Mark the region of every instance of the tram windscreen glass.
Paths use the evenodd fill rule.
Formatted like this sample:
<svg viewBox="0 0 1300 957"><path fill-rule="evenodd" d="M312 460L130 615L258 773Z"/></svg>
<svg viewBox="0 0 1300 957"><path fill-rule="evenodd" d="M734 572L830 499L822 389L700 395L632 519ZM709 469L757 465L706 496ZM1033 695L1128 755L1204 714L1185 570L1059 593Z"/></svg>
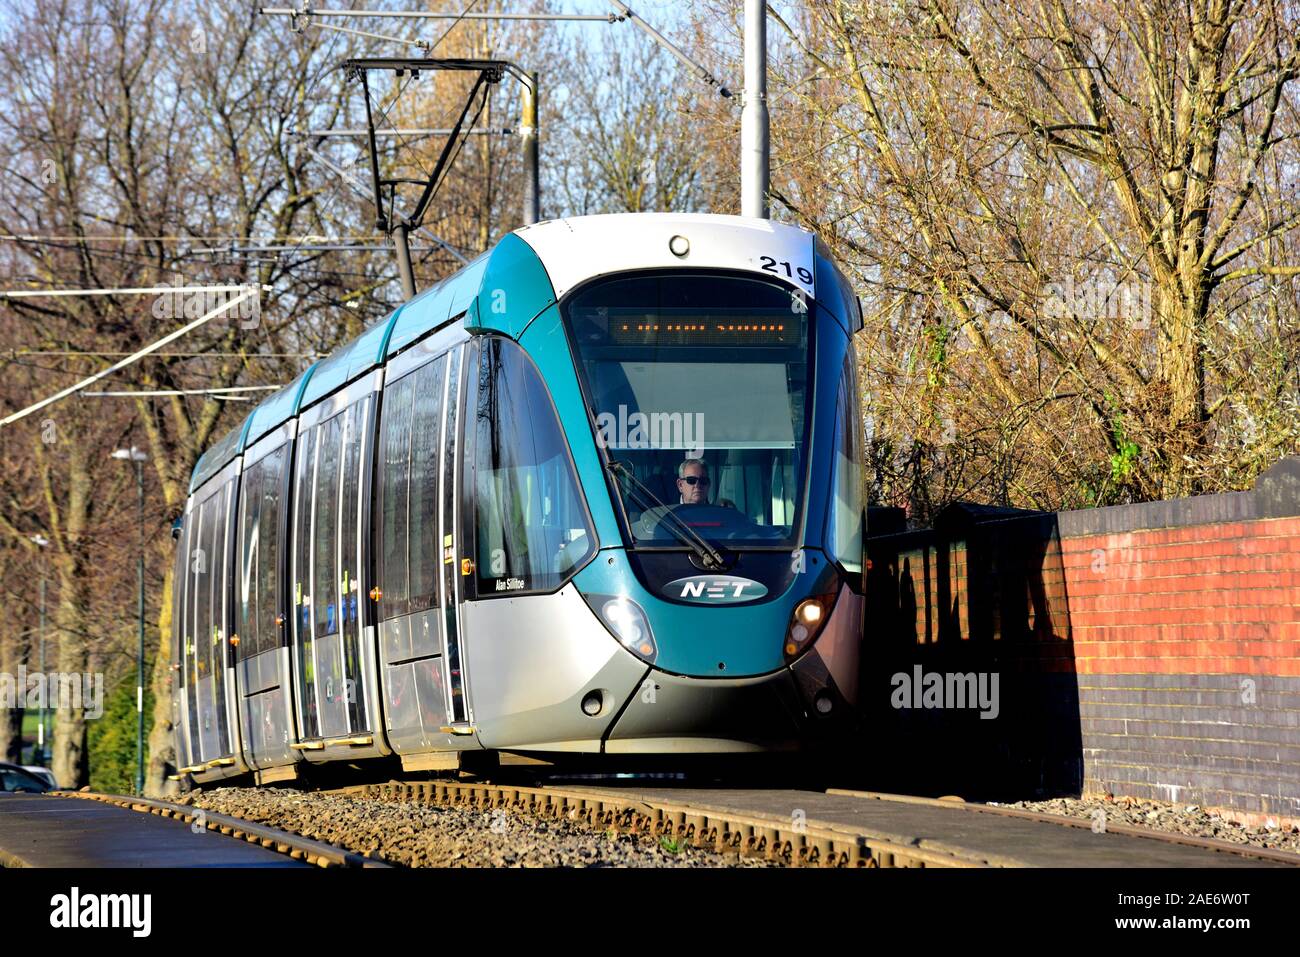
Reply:
<svg viewBox="0 0 1300 957"><path fill-rule="evenodd" d="M764 280L713 274L648 274L600 280L579 290L564 306L590 402L598 440L614 470L630 533L636 542L676 546L678 537L663 513L670 511L706 540L760 546L789 544L796 526L806 468L812 301L798 291Z"/></svg>

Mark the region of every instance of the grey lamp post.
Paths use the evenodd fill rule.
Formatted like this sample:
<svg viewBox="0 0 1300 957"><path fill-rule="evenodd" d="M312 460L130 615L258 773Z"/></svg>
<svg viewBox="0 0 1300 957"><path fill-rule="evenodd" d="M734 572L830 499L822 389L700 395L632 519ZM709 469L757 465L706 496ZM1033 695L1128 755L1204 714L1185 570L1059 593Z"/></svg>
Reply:
<svg viewBox="0 0 1300 957"><path fill-rule="evenodd" d="M39 629L38 634L40 680L45 681L45 628L46 606L46 569L44 555L42 555L42 572L39 590ZM47 718L46 698L48 694L48 684L46 694L42 694L41 707L38 717L37 754L33 763L42 767L47 766L46 724ZM40 534L30 536L30 540L42 549L48 548L50 541Z"/></svg>
<svg viewBox="0 0 1300 957"><path fill-rule="evenodd" d="M144 452L133 446L128 449L117 449L110 456L114 459L134 462L136 467L138 495L139 538L138 547L138 617L139 621L137 663L138 669L137 692L137 747L136 794L143 794L144 767L143 730L144 721L143 712L145 605L144 578L144 498L143 463L148 459Z"/></svg>

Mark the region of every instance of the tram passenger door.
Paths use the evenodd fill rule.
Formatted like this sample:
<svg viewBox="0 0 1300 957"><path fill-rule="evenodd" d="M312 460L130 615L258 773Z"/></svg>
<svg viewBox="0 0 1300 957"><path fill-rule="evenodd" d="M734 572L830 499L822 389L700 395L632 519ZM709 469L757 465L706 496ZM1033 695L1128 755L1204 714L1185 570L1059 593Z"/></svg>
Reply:
<svg viewBox="0 0 1300 957"><path fill-rule="evenodd" d="M473 542L464 540L458 480L463 473L462 462L465 451L461 437L472 429L475 391L472 376L464 383L477 350L472 346L457 346L450 354L444 415L440 491L439 526L442 609L440 628L444 652L443 657L448 732L457 736L473 734L465 671L464 638L462 606L467 596L464 584L473 567ZM468 419L467 424L460 421L462 407Z"/></svg>
<svg viewBox="0 0 1300 957"><path fill-rule="evenodd" d="M186 572L187 580L182 637L182 664L190 765L197 766L230 756L234 752L226 700L227 656L226 588L225 581L231 484L227 481L192 508L186 523L189 527Z"/></svg>
<svg viewBox="0 0 1300 957"><path fill-rule="evenodd" d="M285 515L289 474L290 448L279 435L271 435L269 443L278 443L267 451L266 445L247 456L241 479L235 622L240 640L237 647L240 712L239 721L247 765L260 770L293 762L289 731L291 694L290 655L282 640L286 630L282 606L283 588L280 557L284 549L285 529L290 527Z"/></svg>
<svg viewBox="0 0 1300 957"><path fill-rule="evenodd" d="M192 497L187 503L176 567L178 580L173 614L176 620L177 637L173 667L175 687L173 698L175 728L179 730L177 745L177 768L186 768L196 764L201 757L196 744L198 731L196 673L194 646L194 585L192 565L192 553L197 546L200 506Z"/></svg>
<svg viewBox="0 0 1300 957"><path fill-rule="evenodd" d="M441 354L412 353L410 359L418 364L398 371L386 382L379 436L376 521L378 614L388 740L399 754L407 755L456 749L457 743L450 731L449 674L446 659L446 606L444 601L443 474L455 453L447 448L449 420L454 438L456 416L447 412L448 403L455 404L459 350Z"/></svg>
<svg viewBox="0 0 1300 957"><path fill-rule="evenodd" d="M185 607L184 598L186 578L186 548L185 527L183 523L176 544L173 572L172 617L172 633L169 637L171 655L170 678L168 684L172 728L177 730L175 764L177 768L189 766L188 753L188 740L184 736L182 717L185 693L183 661Z"/></svg>
<svg viewBox="0 0 1300 957"><path fill-rule="evenodd" d="M370 405L368 396L304 432L299 450L298 497L295 528L295 668L297 676L301 740L332 739L371 730L361 660L361 471Z"/></svg>
<svg viewBox="0 0 1300 957"><path fill-rule="evenodd" d="M213 523L213 512L209 501L196 504L191 515L193 526L189 541L189 583L187 609L187 623L184 653L185 658L187 721L190 761L192 766L200 766L209 758L203 744L210 735L210 710L207 706L211 680L209 665L207 625L210 619L211 588L209 570Z"/></svg>

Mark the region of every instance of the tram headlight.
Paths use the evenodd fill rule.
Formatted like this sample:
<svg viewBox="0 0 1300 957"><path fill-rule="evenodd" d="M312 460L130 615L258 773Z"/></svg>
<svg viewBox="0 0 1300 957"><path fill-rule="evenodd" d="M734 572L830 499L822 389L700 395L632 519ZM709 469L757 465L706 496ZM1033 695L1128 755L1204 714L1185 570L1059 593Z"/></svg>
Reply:
<svg viewBox="0 0 1300 957"><path fill-rule="evenodd" d="M657 647L646 615L641 607L634 601L626 596L588 595L587 600L598 613L604 623L624 647L647 662L653 662L657 656Z"/></svg>
<svg viewBox="0 0 1300 957"><path fill-rule="evenodd" d="M798 656L812 644L831 615L838 593L838 589L823 594L812 596L798 603L795 608L788 627L783 649L785 656L788 661Z"/></svg>

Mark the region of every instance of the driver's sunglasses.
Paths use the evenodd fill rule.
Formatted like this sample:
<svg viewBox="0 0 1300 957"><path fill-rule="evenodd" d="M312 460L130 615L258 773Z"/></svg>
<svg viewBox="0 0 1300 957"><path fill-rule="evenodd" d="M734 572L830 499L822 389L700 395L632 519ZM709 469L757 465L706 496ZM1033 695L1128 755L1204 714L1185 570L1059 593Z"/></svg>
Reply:
<svg viewBox="0 0 1300 957"><path fill-rule="evenodd" d="M683 476L681 480L686 482L688 485L693 486L700 484L704 486L708 486L712 483L708 476L693 476Z"/></svg>

